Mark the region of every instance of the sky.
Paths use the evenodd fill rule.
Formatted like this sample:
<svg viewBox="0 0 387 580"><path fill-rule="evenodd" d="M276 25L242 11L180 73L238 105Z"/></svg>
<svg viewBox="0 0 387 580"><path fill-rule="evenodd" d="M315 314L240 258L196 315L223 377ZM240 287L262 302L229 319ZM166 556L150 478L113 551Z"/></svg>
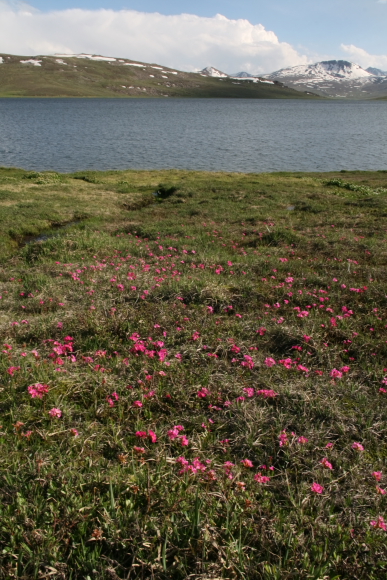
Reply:
<svg viewBox="0 0 387 580"><path fill-rule="evenodd" d="M79 53L99 54L157 63L183 70L194 71L210 65L229 73L243 71L260 74L272 72L285 67L331 59L343 59L355 62L364 67L372 66L387 70L387 0L194 0L32 0L0 0L0 52L25 55Z"/></svg>

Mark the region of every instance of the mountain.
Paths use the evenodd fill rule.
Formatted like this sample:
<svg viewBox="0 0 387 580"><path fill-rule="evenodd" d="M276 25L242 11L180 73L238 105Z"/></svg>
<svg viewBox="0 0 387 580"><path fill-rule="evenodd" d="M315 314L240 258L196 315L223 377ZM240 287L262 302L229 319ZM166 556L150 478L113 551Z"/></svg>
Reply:
<svg viewBox="0 0 387 580"><path fill-rule="evenodd" d="M252 78L255 76L251 74L243 71L241 72L240 72L230 75L231 76L234 78Z"/></svg>
<svg viewBox="0 0 387 580"><path fill-rule="evenodd" d="M280 81L290 87L300 90L310 90L322 96L331 97L363 98L376 98L387 95L387 77L378 76L354 63L342 60L332 60L330 61L324 61L313 64L285 68L265 76L268 79Z"/></svg>
<svg viewBox="0 0 387 580"><path fill-rule="evenodd" d="M64 97L141 98L189 97L194 98L266 98L270 99L281 98L311 98L311 96L299 91L285 87L280 83L271 81L259 82L237 82L220 71L209 67L200 73L190 73L153 63L146 63L118 58L87 54L59 54L51 56L19 56L0 53L0 97Z"/></svg>
<svg viewBox="0 0 387 580"><path fill-rule="evenodd" d="M375 76L387 76L387 71L384 71L380 69L372 67L369 67L366 69L365 70Z"/></svg>
<svg viewBox="0 0 387 580"><path fill-rule="evenodd" d="M201 70L199 74L203 75L201 76L206 76L220 78L226 78L230 75L228 75L211 66L209 66Z"/></svg>

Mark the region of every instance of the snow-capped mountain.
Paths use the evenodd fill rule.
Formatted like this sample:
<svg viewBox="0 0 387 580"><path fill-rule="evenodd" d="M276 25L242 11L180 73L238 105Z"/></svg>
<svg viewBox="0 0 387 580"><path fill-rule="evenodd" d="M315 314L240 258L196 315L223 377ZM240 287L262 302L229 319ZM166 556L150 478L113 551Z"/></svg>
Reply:
<svg viewBox="0 0 387 580"><path fill-rule="evenodd" d="M369 98L387 95L387 76L376 75L369 70L365 70L357 64L348 61L340 60L331 60L308 65L301 65L293 67L285 68L265 76L267 78L273 80L277 80L292 88L303 90L311 90L315 93L323 96L334 97L365 98Z"/></svg>
<svg viewBox="0 0 387 580"><path fill-rule="evenodd" d="M221 78L227 78L229 75L226 74L213 67L209 66L200 71L200 75L207 76Z"/></svg>

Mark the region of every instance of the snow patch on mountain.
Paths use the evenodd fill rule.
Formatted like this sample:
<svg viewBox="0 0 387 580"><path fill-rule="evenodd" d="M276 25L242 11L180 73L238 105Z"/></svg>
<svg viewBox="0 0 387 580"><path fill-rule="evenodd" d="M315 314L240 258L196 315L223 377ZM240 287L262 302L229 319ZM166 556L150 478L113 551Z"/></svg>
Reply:
<svg viewBox="0 0 387 580"><path fill-rule="evenodd" d="M43 61L34 59L29 59L27 60L21 60L20 63L25 64L30 64L34 66L42 66L41 63Z"/></svg>
<svg viewBox="0 0 387 580"><path fill-rule="evenodd" d="M112 62L114 62L118 59L111 57L106 57L98 55L82 54L55 54L56 57L67 58L65 57L70 58L87 59L95 61Z"/></svg>

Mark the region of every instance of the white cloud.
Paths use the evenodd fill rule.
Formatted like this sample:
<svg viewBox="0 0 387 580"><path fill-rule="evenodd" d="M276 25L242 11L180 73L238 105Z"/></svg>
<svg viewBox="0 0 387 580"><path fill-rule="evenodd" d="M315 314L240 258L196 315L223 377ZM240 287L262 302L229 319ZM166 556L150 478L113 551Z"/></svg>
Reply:
<svg viewBox="0 0 387 580"><path fill-rule="evenodd" d="M254 25L246 20L231 20L219 14L209 19L189 14L167 16L157 13L147 13L130 10L115 11L106 9L94 10L72 9L44 13L36 11L23 2L0 0L0 52L28 55L62 53L90 53L129 58L146 62L155 62L185 70L194 70L210 65L230 73L242 70L257 73L271 72L280 68L308 63L310 59L285 42L280 42L275 33L267 30L260 24Z"/></svg>
<svg viewBox="0 0 387 580"><path fill-rule="evenodd" d="M341 48L348 56L350 60L358 64L364 68L373 67L379 68L383 70L387 70L387 55L371 55L365 50L354 45L346 45L342 44Z"/></svg>

